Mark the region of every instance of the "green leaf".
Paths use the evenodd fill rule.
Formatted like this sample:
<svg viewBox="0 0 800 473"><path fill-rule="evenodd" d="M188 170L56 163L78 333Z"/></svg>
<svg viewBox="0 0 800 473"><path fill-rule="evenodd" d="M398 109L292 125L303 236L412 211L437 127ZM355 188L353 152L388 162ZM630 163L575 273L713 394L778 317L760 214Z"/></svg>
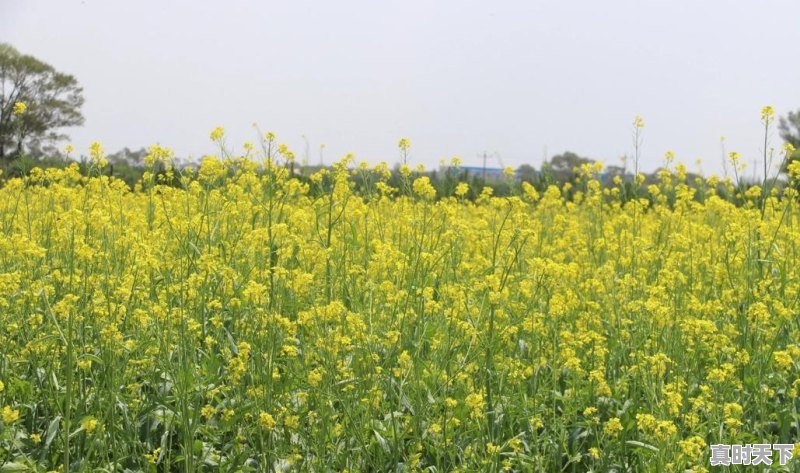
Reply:
<svg viewBox="0 0 800 473"><path fill-rule="evenodd" d="M391 452L391 448L388 441L376 430L373 430L375 436L378 442L378 443L381 447L386 453L390 453Z"/></svg>
<svg viewBox="0 0 800 473"><path fill-rule="evenodd" d="M52 420L49 425L46 432L45 436L44 449L47 451L58 433L62 416L59 415Z"/></svg>
<svg viewBox="0 0 800 473"><path fill-rule="evenodd" d="M6 472L7 471L31 471L30 467L20 463L16 462L11 462L9 463L5 463L1 468L0 466L0 471Z"/></svg>
<svg viewBox="0 0 800 473"><path fill-rule="evenodd" d="M635 447L645 448L657 453L659 450L658 448L652 445L637 441L630 440L625 442L628 445Z"/></svg>

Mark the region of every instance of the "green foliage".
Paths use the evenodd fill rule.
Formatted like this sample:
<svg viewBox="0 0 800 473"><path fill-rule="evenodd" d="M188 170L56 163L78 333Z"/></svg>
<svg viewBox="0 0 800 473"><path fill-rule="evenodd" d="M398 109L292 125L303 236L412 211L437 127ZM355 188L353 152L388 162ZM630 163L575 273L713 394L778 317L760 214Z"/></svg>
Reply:
<svg viewBox="0 0 800 473"><path fill-rule="evenodd" d="M520 181L532 183L536 181L538 174L534 167L528 164L523 164L518 167L517 171L517 175Z"/></svg>
<svg viewBox="0 0 800 473"><path fill-rule="evenodd" d="M552 175L555 180L562 182L570 181L575 177L574 170L584 164L589 164L595 162L590 158L582 157L571 151L567 151L552 157L548 162L544 163L542 171L546 174Z"/></svg>
<svg viewBox="0 0 800 473"><path fill-rule="evenodd" d="M796 150L785 160L782 171L786 172L790 163L799 159L800 159L800 110L793 112L789 112L786 117L781 117L779 123L779 129L781 138L787 143L792 145Z"/></svg>
<svg viewBox="0 0 800 473"><path fill-rule="evenodd" d="M779 123L780 136L785 141L791 144L796 148L800 148L800 110L793 112L789 112L786 117L781 117Z"/></svg>
<svg viewBox="0 0 800 473"><path fill-rule="evenodd" d="M80 110L84 102L82 90L74 76L56 71L54 67L32 56L22 54L9 44L0 43L0 159L21 156L26 145L31 144L36 149L44 147L43 143L54 142L67 137L57 130L63 127L75 126L83 124L84 118ZM14 113L14 106L19 102L25 104L27 109L24 113Z"/></svg>

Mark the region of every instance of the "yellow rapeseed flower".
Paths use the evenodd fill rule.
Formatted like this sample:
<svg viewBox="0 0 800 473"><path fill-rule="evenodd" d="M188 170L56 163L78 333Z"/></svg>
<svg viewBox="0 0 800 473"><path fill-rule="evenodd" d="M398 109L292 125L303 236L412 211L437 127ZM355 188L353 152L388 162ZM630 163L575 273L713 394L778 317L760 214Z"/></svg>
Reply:
<svg viewBox="0 0 800 473"><path fill-rule="evenodd" d="M684 440L678 441L683 455L690 459L697 459L703 455L706 450L707 444L703 438L695 435Z"/></svg>
<svg viewBox="0 0 800 473"><path fill-rule="evenodd" d="M101 143L97 141L91 143L89 150L90 158L90 162L94 165L100 168L104 167L109 163L105 156L105 152L103 147Z"/></svg>
<svg viewBox="0 0 800 473"><path fill-rule="evenodd" d="M201 408L201 416L207 419L208 419L214 416L216 412L216 408L215 407L208 404Z"/></svg>
<svg viewBox="0 0 800 473"><path fill-rule="evenodd" d="M81 427L89 434L93 433L98 428L99 424L98 420L92 416L88 416L81 420Z"/></svg>
<svg viewBox="0 0 800 473"><path fill-rule="evenodd" d="M502 450L501 446L494 444L490 442L486 444L486 450L488 455L493 456L499 454Z"/></svg>
<svg viewBox="0 0 800 473"><path fill-rule="evenodd" d="M789 163L787 168L787 172L791 179L795 181L800 180L800 160L794 160Z"/></svg>
<svg viewBox="0 0 800 473"><path fill-rule="evenodd" d="M317 368L309 372L307 379L309 384L313 387L319 386L323 379L324 373L324 368Z"/></svg>
<svg viewBox="0 0 800 473"><path fill-rule="evenodd" d="M416 179L413 183L413 189L416 194L423 198L427 200L433 199L436 195L436 188L432 184L428 176L423 176Z"/></svg>
<svg viewBox="0 0 800 473"><path fill-rule="evenodd" d="M13 114L18 116L26 113L28 109L27 105L23 102L20 101L16 101L13 107Z"/></svg>
<svg viewBox="0 0 800 473"><path fill-rule="evenodd" d="M2 410L2 419L5 424L9 425L15 422L19 419L20 415L19 410L13 409L9 406L4 406Z"/></svg>
<svg viewBox="0 0 800 473"><path fill-rule="evenodd" d="M161 453L161 447L154 449L151 453L147 454L145 454L145 458L148 462L149 463L154 465L157 463Z"/></svg>
<svg viewBox="0 0 800 473"><path fill-rule="evenodd" d="M259 415L259 424L263 429L268 430L272 430L278 424L274 418L271 414L262 411Z"/></svg>
<svg viewBox="0 0 800 473"><path fill-rule="evenodd" d="M220 126L218 126L213 129L210 133L210 139L215 142L218 142L223 139L225 132L224 128Z"/></svg>
<svg viewBox="0 0 800 473"><path fill-rule="evenodd" d="M620 419L615 416L607 421L604 427L604 432L609 435L615 436L624 429Z"/></svg>
<svg viewBox="0 0 800 473"><path fill-rule="evenodd" d="M764 122L768 122L772 120L775 114L774 108L768 105L761 108L761 120Z"/></svg>
<svg viewBox="0 0 800 473"><path fill-rule="evenodd" d="M470 409L470 416L474 419L478 419L484 417L484 412L486 405L483 394L479 392L475 392L470 394L466 396L465 401L466 406Z"/></svg>
<svg viewBox="0 0 800 473"><path fill-rule="evenodd" d="M406 152L410 149L411 145L410 140L407 138L401 138L398 143L398 147L402 152Z"/></svg>

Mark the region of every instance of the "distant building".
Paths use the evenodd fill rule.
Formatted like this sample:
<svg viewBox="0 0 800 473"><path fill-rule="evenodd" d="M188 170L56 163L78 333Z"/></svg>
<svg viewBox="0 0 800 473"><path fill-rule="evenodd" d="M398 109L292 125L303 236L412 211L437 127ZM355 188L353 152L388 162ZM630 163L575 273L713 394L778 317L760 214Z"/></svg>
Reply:
<svg viewBox="0 0 800 473"><path fill-rule="evenodd" d="M471 177L478 177L489 180L502 180L506 179L503 168L488 167L484 168L480 166L461 166L457 169L461 172L466 172ZM515 180L519 179L517 171L515 171Z"/></svg>

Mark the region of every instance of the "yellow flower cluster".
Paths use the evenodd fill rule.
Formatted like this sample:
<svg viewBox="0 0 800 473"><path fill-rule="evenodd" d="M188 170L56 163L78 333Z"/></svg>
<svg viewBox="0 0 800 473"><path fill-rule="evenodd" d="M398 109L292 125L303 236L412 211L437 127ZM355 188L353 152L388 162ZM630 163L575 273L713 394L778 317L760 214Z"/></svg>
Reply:
<svg viewBox="0 0 800 473"><path fill-rule="evenodd" d="M259 414L259 424L262 428L266 430L270 430L274 429L277 424L276 420L274 418L270 413L263 412Z"/></svg>
<svg viewBox="0 0 800 473"><path fill-rule="evenodd" d="M409 467L442 471L602 471L634 461L644 471L674 471L703 467L708 443L736 443L749 434L784 442L768 425L786 412L785 400L798 392L799 329L792 319L800 293L800 212L796 191L765 196L715 176L690 187L683 165L660 173L648 198L630 194L631 182L600 183L601 166L583 166L569 186L515 184L511 197L496 197L491 188L471 189L467 181L436 189L428 176L406 164L394 177L387 166L355 165L352 156L313 174L293 163L293 154L270 133L262 146L246 146L248 156L204 157L196 171L172 168L172 151L157 144L144 159L150 173L132 189L115 179L77 168L36 170L0 185L0 362L1 442L14 441L13 458L35 459L37 472L57 469L64 455L82 459L86 468L125 463L135 470L192 471L245 465L249 469L391 471ZM98 142L89 149L93 166L102 166L106 155ZM224 130L218 128L211 135L223 147Z"/></svg>
<svg viewBox="0 0 800 473"><path fill-rule="evenodd" d="M2 410L2 417L3 423L7 425L12 424L18 420L20 416L20 413L18 409L13 409L9 406L4 406Z"/></svg>
<svg viewBox="0 0 800 473"><path fill-rule="evenodd" d="M649 414L637 414L636 419L638 428L647 435L651 436L657 440L663 442L665 442L673 437L677 433L677 429L674 423L668 420L658 420L653 416Z"/></svg>
<svg viewBox="0 0 800 473"><path fill-rule="evenodd" d="M13 110L13 114L18 116L26 113L28 109L27 105L23 102L18 101L14 103Z"/></svg>

